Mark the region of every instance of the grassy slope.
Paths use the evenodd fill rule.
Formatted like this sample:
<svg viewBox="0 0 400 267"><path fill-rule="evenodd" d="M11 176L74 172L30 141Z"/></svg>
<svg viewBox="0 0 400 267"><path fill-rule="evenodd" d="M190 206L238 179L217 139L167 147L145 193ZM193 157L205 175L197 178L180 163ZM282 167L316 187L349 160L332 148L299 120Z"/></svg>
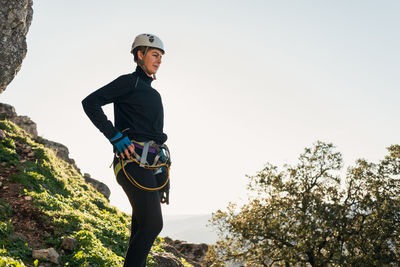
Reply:
<svg viewBox="0 0 400 267"><path fill-rule="evenodd" d="M32 199L29 210L36 210L36 224L46 226L37 229L41 234L35 245L45 248L54 247L59 253L63 251L59 248L64 237L75 237L79 245L74 251L67 253L61 253L60 261L61 265L74 266L121 266L129 237L130 217L109 204L106 198L85 182L81 175L69 164L55 156L53 151L44 147L31 139L30 135L11 122L0 120L0 128L5 132L7 137L0 142L0 154L1 170L0 175L6 178L0 190L2 192L7 183L21 185L19 195L23 198ZM28 242L15 233L23 230L15 224L18 217L15 203L8 203L7 199L0 199L0 266L36 266L31 256L32 245ZM35 157L27 158L23 151L26 146L31 147ZM162 250L158 245L163 241L159 238L152 249L158 251ZM147 266L156 266L150 257Z"/></svg>

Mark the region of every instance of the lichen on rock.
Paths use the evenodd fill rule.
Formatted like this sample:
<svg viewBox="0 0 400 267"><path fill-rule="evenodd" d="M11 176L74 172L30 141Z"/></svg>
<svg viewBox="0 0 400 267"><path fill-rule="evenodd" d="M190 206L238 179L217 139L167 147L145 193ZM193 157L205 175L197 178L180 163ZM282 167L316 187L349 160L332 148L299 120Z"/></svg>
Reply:
<svg viewBox="0 0 400 267"><path fill-rule="evenodd" d="M0 93L2 93L13 79L21 67L22 62L26 55L27 49L26 36L32 20L33 11L32 6L32 0L0 0Z"/></svg>

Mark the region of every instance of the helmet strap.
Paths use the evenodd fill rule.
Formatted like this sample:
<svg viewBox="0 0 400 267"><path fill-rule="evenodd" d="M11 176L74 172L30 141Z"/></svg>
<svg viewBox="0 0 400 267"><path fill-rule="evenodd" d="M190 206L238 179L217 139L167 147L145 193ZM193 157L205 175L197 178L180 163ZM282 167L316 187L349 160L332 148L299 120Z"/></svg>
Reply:
<svg viewBox="0 0 400 267"><path fill-rule="evenodd" d="M138 63L141 68L142 68L147 75L153 78L153 80L156 80L156 78L155 74L151 74L148 69L145 65L144 62L144 58L146 57L149 47L146 47L145 52L144 52L142 60L138 60Z"/></svg>

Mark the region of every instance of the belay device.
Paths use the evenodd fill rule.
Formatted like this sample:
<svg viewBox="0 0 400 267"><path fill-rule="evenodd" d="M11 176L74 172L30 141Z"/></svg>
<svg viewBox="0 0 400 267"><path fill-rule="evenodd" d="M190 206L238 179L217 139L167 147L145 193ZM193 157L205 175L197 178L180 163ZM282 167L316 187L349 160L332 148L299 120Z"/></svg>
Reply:
<svg viewBox="0 0 400 267"><path fill-rule="evenodd" d="M118 162L114 167L114 172L116 177L121 170L122 170L129 181L135 186L140 189L151 192L155 191L159 191L160 195L161 203L169 204L169 173L171 162L170 157L170 153L168 148L166 144L160 145L157 144L153 141L139 142L132 140L132 141L136 147L142 149L142 155L140 155L134 151L134 153L130 155L129 159L125 160L117 154ZM146 187L142 185L138 182L130 175L126 172L125 167L129 162L136 162L140 167L148 169L152 169L155 175L158 175L165 172L167 177L162 182L157 179L158 187ZM147 162L147 156L149 151L156 154L152 165Z"/></svg>

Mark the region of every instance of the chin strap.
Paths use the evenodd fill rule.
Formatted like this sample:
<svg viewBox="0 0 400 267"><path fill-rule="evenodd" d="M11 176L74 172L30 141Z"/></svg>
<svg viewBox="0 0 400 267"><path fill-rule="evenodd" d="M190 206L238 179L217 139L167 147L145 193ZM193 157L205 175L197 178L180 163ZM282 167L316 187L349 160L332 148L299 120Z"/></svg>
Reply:
<svg viewBox="0 0 400 267"><path fill-rule="evenodd" d="M145 65L144 62L144 58L145 58L148 51L148 47L146 47L143 57L143 59L142 60L138 60L138 64L143 70L147 75L153 78L153 80L156 80L156 76L155 74L151 74L148 69Z"/></svg>

